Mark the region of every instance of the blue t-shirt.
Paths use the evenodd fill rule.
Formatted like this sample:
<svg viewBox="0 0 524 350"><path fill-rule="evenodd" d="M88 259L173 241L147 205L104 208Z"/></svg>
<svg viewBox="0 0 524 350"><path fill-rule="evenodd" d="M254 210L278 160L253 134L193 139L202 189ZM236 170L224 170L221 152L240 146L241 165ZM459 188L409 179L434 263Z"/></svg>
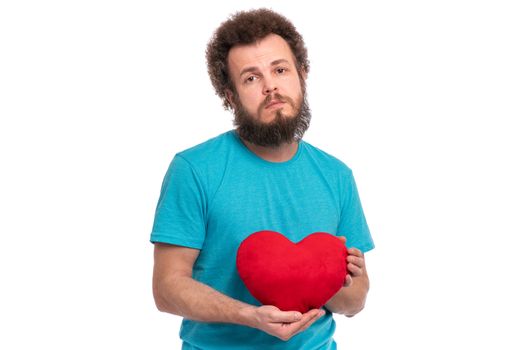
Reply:
<svg viewBox="0 0 524 350"><path fill-rule="evenodd" d="M248 291L236 271L236 253L241 242L252 233L264 230L281 232L292 241L297 242L314 232L325 232L347 237L347 247L355 247L366 253L374 247L361 205L352 172L343 162L303 141L299 141L298 150L291 160L279 163L266 161L252 152L243 144L235 131L231 130L196 146L176 154L170 165L163 182L150 240L199 249L200 253L193 267L193 278L232 298L254 305L261 305ZM330 312L326 309L326 314L305 331L298 334L286 342L253 328L233 324L207 323L183 319L180 331L184 349L262 349L266 350L293 349L337 349L332 337L335 330L335 322Z"/></svg>

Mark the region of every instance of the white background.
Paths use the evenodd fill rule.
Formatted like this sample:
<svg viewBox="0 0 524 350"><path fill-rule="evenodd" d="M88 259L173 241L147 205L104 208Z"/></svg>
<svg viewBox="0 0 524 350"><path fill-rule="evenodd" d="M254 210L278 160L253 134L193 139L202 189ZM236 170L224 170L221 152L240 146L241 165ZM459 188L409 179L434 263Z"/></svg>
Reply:
<svg viewBox="0 0 524 350"><path fill-rule="evenodd" d="M372 285L365 311L350 320L339 316L335 337L341 349L413 349L472 348L522 349L523 282L522 275L524 172L523 160L524 74L524 11L520 1L353 1L349 2L231 1L2 1L0 8L0 279L0 349L179 349L178 330L181 318L156 311L151 292L152 258L153 247L148 240L162 179L173 154L232 128L230 113L224 111L207 78L204 49L215 28L236 10L268 6L290 18L305 38L311 61L308 91L314 119L304 139L345 161L354 171L366 215L377 247L366 256Z"/></svg>

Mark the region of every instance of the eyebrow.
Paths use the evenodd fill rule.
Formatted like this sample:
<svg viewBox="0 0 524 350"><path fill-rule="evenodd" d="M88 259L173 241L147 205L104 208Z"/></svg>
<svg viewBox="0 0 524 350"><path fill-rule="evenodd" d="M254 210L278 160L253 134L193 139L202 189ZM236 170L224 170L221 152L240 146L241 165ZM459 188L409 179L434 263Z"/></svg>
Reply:
<svg viewBox="0 0 524 350"><path fill-rule="evenodd" d="M239 76L241 76L246 73L250 72L254 72L258 71L258 68L253 66L251 67L247 67L245 68L241 71ZM289 64L289 62L285 59L279 59L274 61L269 65L274 66L282 63L286 63Z"/></svg>

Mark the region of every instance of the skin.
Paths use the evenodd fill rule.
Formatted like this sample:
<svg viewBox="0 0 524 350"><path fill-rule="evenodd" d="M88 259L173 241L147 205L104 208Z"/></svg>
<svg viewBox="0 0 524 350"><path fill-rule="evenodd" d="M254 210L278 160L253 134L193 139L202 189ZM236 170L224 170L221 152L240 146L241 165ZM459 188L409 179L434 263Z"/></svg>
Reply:
<svg viewBox="0 0 524 350"><path fill-rule="evenodd" d="M195 321L237 324L259 329L282 340L286 341L306 329L314 322L324 315L324 310L313 309L303 314L293 311L284 312L273 306L268 305L257 307L231 298L192 278L192 268L200 250L178 246L156 243L154 255L153 290L154 299L158 310L181 316Z"/></svg>
<svg viewBox="0 0 524 350"><path fill-rule="evenodd" d="M308 328L317 320L325 314L324 310L313 309L303 314L297 311L281 311L277 307L266 305L258 307L231 298L192 278L193 265L199 254L199 250L180 246L156 243L154 253L153 294L157 308L161 311L181 316L195 321L239 324L258 329L285 341ZM297 70L293 54L288 45L280 36L271 34L254 44L232 47L228 57L229 70L242 104L251 115L263 122L270 122L275 116L277 110L281 110L285 117L294 115L303 97L300 84L299 73L305 79L307 74L302 70ZM328 310L351 317L363 309L369 286L369 282L365 266L364 254L352 247L348 252L348 273L345 285L325 306ZM263 147L252 144L244 140L245 145L263 159L275 162L283 162L292 158L298 147L297 141L277 147ZM277 104L272 95L278 93L287 98ZM231 91L226 91L226 95L234 107ZM265 104L268 94L271 102ZM345 238L339 238L345 242Z"/></svg>
<svg viewBox="0 0 524 350"><path fill-rule="evenodd" d="M300 83L299 74L306 80L306 74L303 69L297 70L294 56L287 42L281 36L270 34L255 44L234 46L230 51L228 57L228 65L231 78L234 84L242 104L249 113L260 121L269 123L274 119L277 110L281 110L284 116L294 116L303 97ZM294 142L276 147L262 147L243 140L247 147L262 158L274 162L283 162L292 158L298 147L298 143ZM264 102L269 95L274 102L276 93L292 100L295 108L287 101L269 106ZM233 98L233 91L227 90L226 95L232 106L236 108Z"/></svg>
<svg viewBox="0 0 524 350"><path fill-rule="evenodd" d="M348 317L354 316L364 308L367 295L369 288L369 280L366 267L364 254L359 250L355 248L348 248L347 267L348 274L345 281L344 287L331 298L324 306L325 307L332 312L342 314ZM346 238L342 236L336 236L341 240L346 244Z"/></svg>

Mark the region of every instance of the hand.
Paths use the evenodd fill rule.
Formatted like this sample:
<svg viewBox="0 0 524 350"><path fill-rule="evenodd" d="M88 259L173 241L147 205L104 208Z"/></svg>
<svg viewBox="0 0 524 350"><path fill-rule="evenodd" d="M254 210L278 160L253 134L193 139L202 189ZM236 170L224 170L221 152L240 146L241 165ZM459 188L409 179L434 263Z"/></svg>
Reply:
<svg viewBox="0 0 524 350"><path fill-rule="evenodd" d="M346 276L344 287L349 287L352 283L352 277L357 277L363 275L365 267L365 262L364 255L361 251L356 248L348 248L347 264L347 269L349 273ZM347 239L343 236L338 236L336 237L342 240L345 245Z"/></svg>
<svg viewBox="0 0 524 350"><path fill-rule="evenodd" d="M269 305L264 305L254 309L253 317L254 319L254 327L261 330L282 340L287 341L297 334L309 328L313 323L325 314L325 310L315 309L309 310L308 312L303 314L297 311L282 311L276 307Z"/></svg>

